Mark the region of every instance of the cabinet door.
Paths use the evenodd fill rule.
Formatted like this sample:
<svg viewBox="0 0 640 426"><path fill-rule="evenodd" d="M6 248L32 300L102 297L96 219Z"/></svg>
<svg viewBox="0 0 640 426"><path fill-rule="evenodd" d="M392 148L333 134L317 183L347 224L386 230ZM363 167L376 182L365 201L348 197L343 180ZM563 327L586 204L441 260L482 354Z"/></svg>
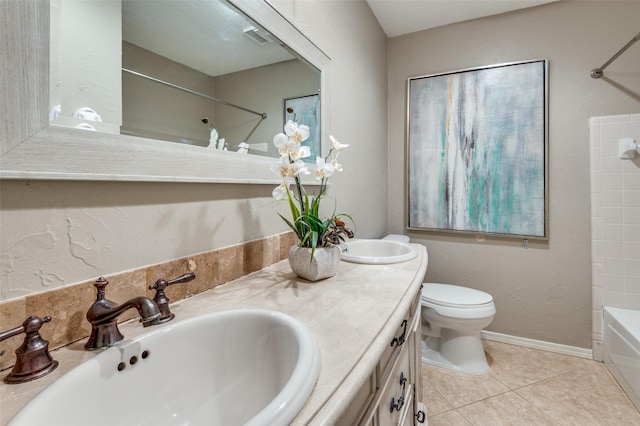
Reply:
<svg viewBox="0 0 640 426"><path fill-rule="evenodd" d="M422 344L422 322L419 297L417 303L417 309L414 313L410 337L411 343L410 347L411 355L412 381L415 385L415 393L414 398L415 404L422 401L423 394L422 363L421 342Z"/></svg>
<svg viewBox="0 0 640 426"><path fill-rule="evenodd" d="M413 391L413 385L411 381L410 352L406 347L401 353L395 366L391 374L390 381L384 390L378 406L378 421L380 426L393 426L398 425L402 414L408 409L412 414L413 410L413 404L411 398Z"/></svg>
<svg viewBox="0 0 640 426"><path fill-rule="evenodd" d="M398 426L414 426L414 406L413 391L408 393L405 403L405 408L399 420Z"/></svg>
<svg viewBox="0 0 640 426"><path fill-rule="evenodd" d="M398 325L395 335L383 353L377 367L377 379L380 387L383 385L386 378L390 373L394 363L399 353L407 343L408 335L410 331L410 318L407 312Z"/></svg>
<svg viewBox="0 0 640 426"><path fill-rule="evenodd" d="M369 415L370 406L374 398L377 388L374 373L359 387L349 404L349 406L336 423L337 426L369 425L369 424L373 425L374 417L373 415Z"/></svg>

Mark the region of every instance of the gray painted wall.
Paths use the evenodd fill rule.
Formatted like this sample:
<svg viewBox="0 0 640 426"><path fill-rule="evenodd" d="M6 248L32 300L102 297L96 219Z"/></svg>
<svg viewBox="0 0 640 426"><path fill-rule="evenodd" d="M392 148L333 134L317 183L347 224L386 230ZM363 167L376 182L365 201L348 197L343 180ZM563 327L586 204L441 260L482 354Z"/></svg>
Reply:
<svg viewBox="0 0 640 426"><path fill-rule="evenodd" d="M4 181L0 182L0 244L2 259L0 300L88 280L93 278L273 235L288 229L276 212L287 214L288 204L274 201L271 195L274 185L252 185L169 183L22 181ZM275 2L278 8L333 60L333 135L352 146L340 156L344 171L335 176L330 194L336 198L339 210L353 214L357 221L357 231L362 236L378 236L386 230L386 38L366 2L296 2ZM328 198L326 206L329 211L334 207Z"/></svg>
<svg viewBox="0 0 640 426"><path fill-rule="evenodd" d="M500 63L543 58L549 59L549 115L550 237L548 242L529 242L529 249L523 249L523 241L489 238L480 243L474 237L439 233L411 232L412 240L427 245L430 259L426 281L459 284L490 292L494 297L497 313L488 329L496 332L587 348L591 346L591 276L588 118L592 116L640 112L640 45L635 45L605 71L607 79L595 80L588 75L591 69L601 65L639 31L640 3L628 1L606 1L582 2L562 1L524 10L411 34L390 39L388 44L389 96L389 194L388 215L390 232L403 232L405 222L404 189L404 162L406 81L410 77Z"/></svg>

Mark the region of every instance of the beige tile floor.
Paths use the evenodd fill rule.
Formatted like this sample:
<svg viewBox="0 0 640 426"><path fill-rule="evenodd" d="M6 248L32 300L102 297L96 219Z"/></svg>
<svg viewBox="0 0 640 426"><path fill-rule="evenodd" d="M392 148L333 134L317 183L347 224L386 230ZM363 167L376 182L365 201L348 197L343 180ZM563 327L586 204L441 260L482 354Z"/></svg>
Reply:
<svg viewBox="0 0 640 426"><path fill-rule="evenodd" d="M575 357L484 340L484 347L490 367L489 373L478 375L468 375L422 364L423 384L423 401L428 408L428 426L485 426L512 425L516 426L543 425L609 426L628 425L640 426L640 414L631 403L602 363Z"/></svg>

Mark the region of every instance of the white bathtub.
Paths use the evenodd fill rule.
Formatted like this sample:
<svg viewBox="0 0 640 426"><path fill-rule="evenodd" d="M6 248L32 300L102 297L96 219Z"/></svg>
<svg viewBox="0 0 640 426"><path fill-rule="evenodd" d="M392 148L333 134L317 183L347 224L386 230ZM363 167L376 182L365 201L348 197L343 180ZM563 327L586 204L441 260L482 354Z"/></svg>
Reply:
<svg viewBox="0 0 640 426"><path fill-rule="evenodd" d="M604 360L607 367L636 407L640 410L640 311L608 307L604 306Z"/></svg>

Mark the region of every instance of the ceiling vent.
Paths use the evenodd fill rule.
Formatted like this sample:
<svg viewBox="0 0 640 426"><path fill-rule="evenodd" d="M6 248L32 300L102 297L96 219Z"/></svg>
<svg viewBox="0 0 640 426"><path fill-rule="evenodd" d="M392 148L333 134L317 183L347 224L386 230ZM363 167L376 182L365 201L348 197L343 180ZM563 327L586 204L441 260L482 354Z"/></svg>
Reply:
<svg viewBox="0 0 640 426"><path fill-rule="evenodd" d="M263 45L270 43L273 41L269 33L263 30L257 28L253 26L249 26L243 30L243 34L258 44Z"/></svg>

